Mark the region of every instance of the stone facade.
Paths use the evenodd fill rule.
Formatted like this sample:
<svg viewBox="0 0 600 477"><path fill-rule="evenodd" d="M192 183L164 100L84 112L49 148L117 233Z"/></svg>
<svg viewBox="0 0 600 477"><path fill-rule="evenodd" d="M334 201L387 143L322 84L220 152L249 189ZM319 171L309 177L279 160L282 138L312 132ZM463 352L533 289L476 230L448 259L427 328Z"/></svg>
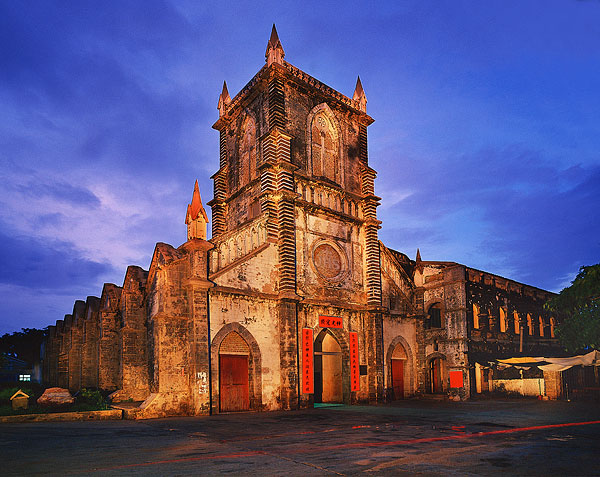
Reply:
<svg viewBox="0 0 600 477"><path fill-rule="evenodd" d="M457 263L421 261L419 256L415 264L415 283L423 297L422 312L424 316L423 348L425 352L426 390L432 391L436 386L433 377L438 366L441 391L447 391L449 371L462 371L465 385L462 389L450 390L462 398L491 390L487 385L494 375L489 363L495 360L524 354L538 356L562 353L554 334L555 320L542 306L553 295L549 292L525 285L485 272L473 269Z"/></svg>
<svg viewBox="0 0 600 477"><path fill-rule="evenodd" d="M374 402L429 393L448 393L460 371L463 385L450 391L461 398L470 396L475 378L473 363L523 344L513 333L498 330L498 305L511 312L547 317L539 313L548 293L453 263L413 260L379 242L377 208L380 200L374 193L375 171L368 165L367 128L374 121L366 112L366 97L359 78L352 98L346 97L285 61L281 43L274 28L266 50L266 64L232 100L225 84L218 101L219 118L213 127L220 135L219 167L213 178L212 239L206 240L207 219L196 183L186 215L187 241L177 248L158 242L148 271L130 265L121 286L105 284L101 297L75 303L73 313L50 329L44 366L47 382L71 388L96 387L113 391L113 400L144 401L138 411L139 416L196 415L227 411L293 409L323 402ZM543 340L528 336L524 343L528 349L553 343L549 328ZM481 311L477 328L473 326L472 310L475 303Z"/></svg>

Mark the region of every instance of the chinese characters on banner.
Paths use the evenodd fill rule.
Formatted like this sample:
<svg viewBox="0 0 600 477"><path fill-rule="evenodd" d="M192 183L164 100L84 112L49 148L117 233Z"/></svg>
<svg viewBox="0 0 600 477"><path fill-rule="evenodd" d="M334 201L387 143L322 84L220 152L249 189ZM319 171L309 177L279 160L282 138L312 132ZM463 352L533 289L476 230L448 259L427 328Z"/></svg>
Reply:
<svg viewBox="0 0 600 477"><path fill-rule="evenodd" d="M351 387L351 391L359 391L360 376L359 369L358 341L358 336L357 332L349 332L350 348Z"/></svg>
<svg viewBox="0 0 600 477"><path fill-rule="evenodd" d="M303 328L302 333L302 389L303 393L308 394L314 393L313 355L313 330L308 328Z"/></svg>
<svg viewBox="0 0 600 477"><path fill-rule="evenodd" d="M341 317L329 316L325 316L321 315L320 317L319 315L319 325L320 327L329 328L340 328L340 330L343 326L343 321Z"/></svg>

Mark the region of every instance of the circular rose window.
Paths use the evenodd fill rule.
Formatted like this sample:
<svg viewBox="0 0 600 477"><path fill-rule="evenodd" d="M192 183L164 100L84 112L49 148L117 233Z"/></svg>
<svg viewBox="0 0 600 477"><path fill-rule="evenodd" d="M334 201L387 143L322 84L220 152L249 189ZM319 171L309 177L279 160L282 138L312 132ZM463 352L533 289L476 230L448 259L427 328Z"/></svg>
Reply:
<svg viewBox="0 0 600 477"><path fill-rule="evenodd" d="M315 248L313 254L313 261L317 272L327 279L334 279L341 274L343 266L342 258L337 250L331 245L327 243L322 243Z"/></svg>

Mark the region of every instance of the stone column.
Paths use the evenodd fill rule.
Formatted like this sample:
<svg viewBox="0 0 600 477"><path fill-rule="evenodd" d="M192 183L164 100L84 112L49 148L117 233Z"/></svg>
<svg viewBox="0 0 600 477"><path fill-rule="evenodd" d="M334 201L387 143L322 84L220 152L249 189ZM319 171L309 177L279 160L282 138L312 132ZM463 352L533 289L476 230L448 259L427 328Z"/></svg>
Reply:
<svg viewBox="0 0 600 477"><path fill-rule="evenodd" d="M65 315L63 322L64 323L61 335L60 350L58 359L57 380L58 386L62 388L69 388L69 351L71 347L71 337L72 315Z"/></svg>
<svg viewBox="0 0 600 477"><path fill-rule="evenodd" d="M189 311L188 336L189 356L188 368L189 384L189 391L191 395L192 415L210 414L210 329L208 311L208 290L214 285L208 279L208 252L213 246L210 242L200 239L191 239L180 247L187 253L188 263L188 270L187 277L184 281L184 285L187 291Z"/></svg>
<svg viewBox="0 0 600 477"><path fill-rule="evenodd" d="M86 310L83 325L82 353L81 364L81 387L94 388L98 387L98 353L99 301L99 297L89 296L86 301Z"/></svg>
<svg viewBox="0 0 600 477"><path fill-rule="evenodd" d="M119 357L118 334L117 328L118 322L118 306L121 292L121 288L113 284L104 284L100 305L99 320L98 365L98 387L105 390L114 391L119 389Z"/></svg>
<svg viewBox="0 0 600 477"><path fill-rule="evenodd" d="M369 401L376 402L383 400L384 380L384 372L383 333L383 310L379 307L373 307L367 313L367 324L365 322L367 343L366 344L367 348L368 384L368 393Z"/></svg>

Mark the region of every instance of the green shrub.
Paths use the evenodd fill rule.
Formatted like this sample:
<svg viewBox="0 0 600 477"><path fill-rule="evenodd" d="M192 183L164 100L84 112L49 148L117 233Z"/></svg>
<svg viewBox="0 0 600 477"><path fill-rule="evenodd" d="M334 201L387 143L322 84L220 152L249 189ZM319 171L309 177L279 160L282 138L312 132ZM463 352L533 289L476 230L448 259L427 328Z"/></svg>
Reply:
<svg viewBox="0 0 600 477"><path fill-rule="evenodd" d="M86 410L101 410L108 409L107 403L102 393L98 390L84 388L77 394L77 403L80 407L91 408Z"/></svg>

